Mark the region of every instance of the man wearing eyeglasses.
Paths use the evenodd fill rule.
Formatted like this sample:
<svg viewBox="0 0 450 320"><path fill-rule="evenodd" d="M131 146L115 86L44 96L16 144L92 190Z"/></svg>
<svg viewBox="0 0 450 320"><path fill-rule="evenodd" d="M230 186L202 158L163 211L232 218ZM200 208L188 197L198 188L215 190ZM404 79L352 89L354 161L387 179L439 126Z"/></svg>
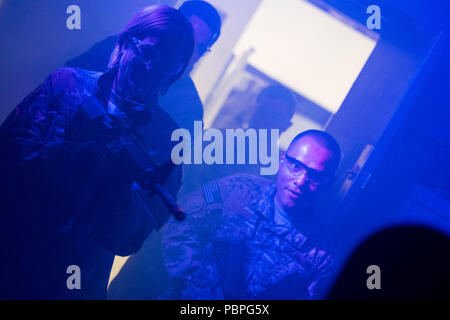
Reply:
<svg viewBox="0 0 450 320"><path fill-rule="evenodd" d="M328 188L333 181L340 159L340 149L335 139L323 131L308 130L295 137L286 152L282 154L279 171L275 183L261 177L249 175L233 175L205 185L201 189L180 200L181 206L189 213L186 222L179 226L170 220L163 232L163 255L165 267L171 278L171 284L163 298L196 299L318 299L323 298L334 271L334 260L324 233L314 215L314 206L318 195Z"/></svg>
<svg viewBox="0 0 450 320"><path fill-rule="evenodd" d="M163 5L146 7L135 14L118 37L107 71L102 73L75 68L64 67L54 72L36 89L19 104L0 127L0 153L2 157L0 164L0 207L2 231L0 237L2 262L0 266L0 299L105 299L109 275L115 255L125 256L137 252L152 230L159 229L169 216L161 200L142 188L142 171L135 170L138 160L133 161L127 139L109 139L107 128L97 126L97 113L108 119L126 120L130 125L126 128L142 140L142 148L156 166L170 161L171 134L178 126L167 113L155 104L156 95L167 88L181 77L192 57L194 42L192 27L188 20L176 9ZM179 170L175 170L166 181L166 186L171 195L176 195L181 179Z"/></svg>
<svg viewBox="0 0 450 320"><path fill-rule="evenodd" d="M338 144L328 135L319 131L310 130L300 134L292 141L287 151L283 153L280 162L280 168L276 179L277 191L275 197L275 205L287 213L291 212L292 210L297 211L301 208L307 209L313 205L317 196L333 182L334 174L340 161L340 152ZM301 218L303 217L292 213L291 219Z"/></svg>

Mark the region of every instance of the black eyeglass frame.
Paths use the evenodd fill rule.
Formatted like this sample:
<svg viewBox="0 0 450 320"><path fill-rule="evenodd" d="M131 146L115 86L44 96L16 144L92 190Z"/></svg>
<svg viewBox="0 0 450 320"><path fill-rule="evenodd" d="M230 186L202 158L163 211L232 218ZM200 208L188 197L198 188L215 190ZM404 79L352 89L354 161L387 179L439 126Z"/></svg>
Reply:
<svg viewBox="0 0 450 320"><path fill-rule="evenodd" d="M153 50L154 55L155 57L149 59L145 57L145 55L141 49L138 45L144 45L141 40L135 37L130 37L130 41L135 49L136 54L137 53L136 57L144 64L147 70L150 70L153 63L157 61L166 61L177 66L166 78L169 79L176 76L185 68L186 64L182 62L162 56L161 53L150 46L146 46L148 50Z"/></svg>
<svg viewBox="0 0 450 320"><path fill-rule="evenodd" d="M290 172L295 176L300 176L304 171L306 174L307 182L315 184L319 184L326 183L331 178L329 174L325 172L323 172L310 168L300 161L290 156L286 153L284 156L287 161L288 165L287 166ZM298 166L297 169L292 166Z"/></svg>

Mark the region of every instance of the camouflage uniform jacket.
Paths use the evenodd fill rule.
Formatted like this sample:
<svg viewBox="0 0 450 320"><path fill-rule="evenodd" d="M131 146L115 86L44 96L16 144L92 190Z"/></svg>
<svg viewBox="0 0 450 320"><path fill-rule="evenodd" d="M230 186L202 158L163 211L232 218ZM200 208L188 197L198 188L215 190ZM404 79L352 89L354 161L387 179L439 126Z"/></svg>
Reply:
<svg viewBox="0 0 450 320"><path fill-rule="evenodd" d="M163 257L166 269L173 280L171 287L172 293L163 298L200 299L314 299L321 298L334 270L334 260L329 252L324 250L322 246L324 235L311 220L306 221L301 231L291 225L277 225L274 220L274 195L276 191L275 185L270 181L257 176L240 174L227 177L206 185L201 189L181 199L180 204L188 213L187 221L180 223L170 220L163 232Z"/></svg>
<svg viewBox="0 0 450 320"><path fill-rule="evenodd" d="M67 129L74 128L81 104L96 96L105 108L115 74L115 69L102 73L73 68L61 68L52 74L14 109L0 128L0 175L0 198L1 240L0 253L4 260L0 266L0 298L35 299L73 298L92 299L106 298L106 289L114 255L128 255L137 252L152 230L161 227L169 217L161 200L155 197L148 197L146 192L134 183L131 187L111 180L109 172L102 175L105 179L98 179L98 160L86 146L91 143L68 138ZM170 159L171 144L170 135L177 126L167 113L156 106L149 106L152 116L148 123L136 126L136 130L142 137L146 148L156 164L161 164ZM81 270L81 290L68 290L66 267L77 264ZM166 186L174 196L178 189L181 176L179 169L174 171Z"/></svg>

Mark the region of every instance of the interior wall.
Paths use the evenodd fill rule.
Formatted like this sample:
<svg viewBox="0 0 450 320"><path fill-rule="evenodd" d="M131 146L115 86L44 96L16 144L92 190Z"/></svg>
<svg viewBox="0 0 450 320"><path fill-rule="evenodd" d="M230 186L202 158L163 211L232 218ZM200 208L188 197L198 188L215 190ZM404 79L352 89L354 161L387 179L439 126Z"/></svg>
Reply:
<svg viewBox="0 0 450 320"><path fill-rule="evenodd" d="M341 218L338 224L342 231L336 234L348 244L370 232L394 224L403 223L414 220L408 218L407 206L409 200L417 190L425 188L434 197L429 197L424 208L428 210L429 217L423 217L421 224L429 226L447 232L450 221L450 211L444 208L442 203L450 203L450 133L448 127L450 120L450 112L448 108L450 99L448 74L450 74L450 42L447 40L443 50L431 59L435 60L434 66L428 75L423 78L423 86L415 94L411 102L410 108L405 116L393 121L399 121L398 128L386 143L386 147L377 156L378 160L371 172L370 178L357 196L346 209L340 212L346 216ZM344 235L349 230L353 230L351 238ZM425 222L434 220L434 225Z"/></svg>
<svg viewBox="0 0 450 320"><path fill-rule="evenodd" d="M385 135L388 127L395 135L399 128L400 121L406 127L414 124L408 115L412 106L411 97L418 94L418 90L423 90L423 85L418 85L419 80L430 71L431 66L440 63L435 56L438 49L437 43L442 41L439 32L446 29L446 25L427 22L433 14L437 17L441 16L442 7L434 6L425 10L428 14L422 19L419 13L421 7L415 1L413 5L409 2L397 3L394 10L390 11L388 6L380 5L386 22L380 31L381 37L366 65L339 110L327 127L327 131L337 138L343 150L343 158L338 175L338 181L322 200L321 213L339 241L344 252L348 252L357 242L393 218L393 214L397 212L405 203L411 179L407 179L408 172L403 171L402 164L409 162L415 170L421 170L415 157L421 158L417 152L412 153L413 143L408 149L400 148L401 142L396 143L395 164L389 162L395 158L387 158L383 168L388 170L386 174L381 174L381 178L375 180L375 171L374 156L370 157L366 168L355 181L349 192L342 192L341 186L348 177L348 170L352 169L361 153L368 144L375 146L373 154L387 154L393 150L383 146L391 143L392 136ZM423 96L431 98L433 91L430 87ZM402 171L403 175L393 175L396 169ZM426 110L432 114L433 109L421 109ZM427 148L421 148L422 152L426 152ZM446 78L439 77L439 82ZM413 170L409 174L414 175Z"/></svg>
<svg viewBox="0 0 450 320"><path fill-rule="evenodd" d="M330 112L335 113L339 108L376 44L376 40L370 38L312 4L304 0L264 0L248 25L234 49L234 53L238 56L251 49L255 51L249 56L248 63L270 77L274 79Z"/></svg>

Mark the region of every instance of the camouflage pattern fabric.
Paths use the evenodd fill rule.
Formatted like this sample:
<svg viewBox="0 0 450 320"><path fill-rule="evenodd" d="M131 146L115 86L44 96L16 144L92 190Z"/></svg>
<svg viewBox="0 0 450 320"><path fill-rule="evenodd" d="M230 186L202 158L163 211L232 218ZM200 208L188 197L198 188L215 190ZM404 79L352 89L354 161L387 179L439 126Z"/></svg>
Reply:
<svg viewBox="0 0 450 320"><path fill-rule="evenodd" d="M163 232L162 243L163 257L166 269L173 280L166 298L187 299L316 299L322 297L334 271L334 261L331 254L324 247L324 234L312 218L305 219L301 231L291 225L277 225L274 220L274 196L276 189L272 181L256 176L241 174L227 177L211 183L181 199L180 204L188 214L187 221L180 223L170 219ZM309 217L311 213L303 215Z"/></svg>

